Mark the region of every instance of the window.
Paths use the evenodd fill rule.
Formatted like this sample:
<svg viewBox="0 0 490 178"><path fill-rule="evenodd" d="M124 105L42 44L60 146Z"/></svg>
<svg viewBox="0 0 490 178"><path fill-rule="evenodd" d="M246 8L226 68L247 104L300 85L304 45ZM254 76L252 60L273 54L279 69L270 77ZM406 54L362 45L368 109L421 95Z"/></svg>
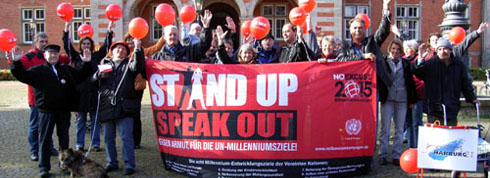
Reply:
<svg viewBox="0 0 490 178"><path fill-rule="evenodd" d="M397 5L395 15L396 24L399 29L401 33L408 35L410 39L412 39L419 40L420 32L420 9L418 5Z"/></svg>
<svg viewBox="0 0 490 178"><path fill-rule="evenodd" d="M350 40L351 38L350 31L349 27L350 29L349 21L354 18L357 14L362 13L366 14L369 16L370 15L369 10L369 6L367 5L345 5L344 8L344 39L346 40ZM369 35L369 28L366 32L366 35Z"/></svg>
<svg viewBox="0 0 490 178"><path fill-rule="evenodd" d="M39 7L25 7L21 8L21 21L22 39L22 43L28 44L32 44L34 36L36 33L45 32L45 11L43 8Z"/></svg>
<svg viewBox="0 0 490 178"><path fill-rule="evenodd" d="M75 42L79 42L80 38L77 31L79 27L83 24L90 24L90 7L88 6L77 6L79 7L74 7L74 16L72 22L72 29L70 30L71 34L71 41L77 43Z"/></svg>
<svg viewBox="0 0 490 178"><path fill-rule="evenodd" d="M150 30L152 31L148 32L151 34L151 41L157 41L162 37L164 28L163 27L163 26L159 24L155 17L155 15L154 13L158 5L159 4L154 4L152 8L152 13L150 21L151 22L150 25L151 25ZM178 18L176 18L173 25L178 26L177 24L180 24L180 22ZM175 5L171 4L171 5L175 11L177 8ZM177 10L174 14L178 14Z"/></svg>
<svg viewBox="0 0 490 178"><path fill-rule="evenodd" d="M262 5L261 15L266 17L269 19L270 27L271 25L270 33L274 36L276 40L282 40L282 29L283 25L287 23L288 15L287 9L287 5L285 4L264 4L266 5Z"/></svg>

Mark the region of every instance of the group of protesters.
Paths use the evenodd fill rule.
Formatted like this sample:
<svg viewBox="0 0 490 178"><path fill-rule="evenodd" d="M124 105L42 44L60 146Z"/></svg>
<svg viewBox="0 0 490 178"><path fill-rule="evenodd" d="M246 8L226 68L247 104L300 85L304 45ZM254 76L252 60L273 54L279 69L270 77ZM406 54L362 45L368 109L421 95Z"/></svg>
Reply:
<svg viewBox="0 0 490 178"><path fill-rule="evenodd" d="M478 103L472 88L472 79L461 57L466 53L470 45L489 27L485 21L461 43L453 44L438 33L431 34L425 43L420 44L415 40L401 34L396 25L391 25L390 0L383 0L382 18L379 27L373 35L366 36L365 23L363 19L355 18L349 21L351 40L340 40L330 36L323 36L319 41L308 17L306 30L287 22L282 28L282 37L285 44L279 47L275 42L274 36L270 34L261 39L255 39L251 36L245 38L239 47L236 25L230 17L226 18L226 28L219 26L215 29L209 29L213 13L206 9L201 19L202 28L198 23L193 23L182 32L174 25L164 26L163 35L156 44L147 48L141 47L141 41L126 34L123 40L112 43L114 23L109 24L104 44L96 50L94 41L89 37L84 37L79 40L79 50L73 47L69 38L70 22L66 23L62 38L66 55L60 55L61 46L49 44L46 33L37 33L34 39L34 48L24 55L17 47L5 55L12 62L11 67L12 74L20 81L29 85L29 104L31 108L31 115L29 129L29 141L31 148L31 160L38 161L41 177L49 177L50 165L49 155L57 151L53 148L52 133L56 124L60 150L68 149L69 143L70 112L76 111L76 149L82 151L100 151L100 128L103 132L106 156L106 172L119 169L115 142L116 130L121 138L125 175L132 175L136 166L134 149L140 148L142 127L141 122L141 101L146 84L145 59L150 58L158 60L215 64L252 64L285 63L305 61L317 61L323 64L361 60L369 60L376 63L378 100L381 104L379 138L379 164L383 165L388 164L388 150L392 117L394 124L393 149L391 155L392 164L398 165L403 148L403 133L407 129L409 140L409 147L417 148L418 126L422 125L423 112L427 113L428 122L452 125L457 125L457 114L460 108L459 95L463 94L467 102ZM90 134L91 145L85 150L85 135L88 115L91 119ZM389 43L386 57L381 46L391 33L395 34L395 39Z"/></svg>

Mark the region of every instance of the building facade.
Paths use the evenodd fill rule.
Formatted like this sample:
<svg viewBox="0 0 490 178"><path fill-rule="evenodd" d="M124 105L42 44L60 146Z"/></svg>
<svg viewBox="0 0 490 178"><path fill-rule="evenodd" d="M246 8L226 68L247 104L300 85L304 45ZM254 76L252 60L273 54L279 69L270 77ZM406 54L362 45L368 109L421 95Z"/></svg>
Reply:
<svg viewBox="0 0 490 178"><path fill-rule="evenodd" d="M194 5L194 0L106 0L102 1L80 0L54 0L50 1L32 0L23 0L13 1L1 0L2 7L7 11L1 21L2 27L12 30L17 35L17 42L23 51L27 51L32 45L33 34L37 32L44 32L48 34L50 43L61 44L61 40L64 23L56 14L56 8L59 3L68 2L72 4L75 10L75 15L72 21L71 38L74 43L78 44L78 36L75 30L83 23L91 24L94 29L93 39L100 45L103 41L109 21L105 15L105 8L110 4L117 4L123 8L123 18L116 22L114 41L120 40L127 31L127 27L131 19L135 17L143 17L149 23L149 31L147 36L142 40L145 47L156 42L162 35L163 28L155 21L154 10L159 3L167 3L173 6L177 14L179 9L186 5ZM297 6L297 0L204 0L203 9L209 9L213 12L212 29L219 25L224 26L226 16L232 17L237 25L256 16L263 16L268 18L271 25L271 31L278 42L282 41L281 31L282 25L288 21L289 10ZM322 35L331 35L344 39L350 39L347 21L359 13L367 13L371 18L371 24L367 33L374 33L378 26L382 15L382 0L316 0L316 7L310 14L314 26L321 26ZM393 25L396 24L413 38L419 41L426 41L428 34L435 32L440 32L439 26L444 16L442 6L445 1L439 0L392 0L391 7ZM479 39L469 49L470 62L473 67L490 65L490 44ZM488 13L489 1L477 0L464 0L469 5L465 15L470 19L471 24L470 31L476 30L481 21L485 6ZM6 60L0 60L0 68L7 68ZM394 35L390 35L387 41L392 40ZM176 25L180 23L177 15ZM0 58L5 58L4 54L0 54ZM381 49L386 49L386 42ZM488 30L485 36L489 36Z"/></svg>

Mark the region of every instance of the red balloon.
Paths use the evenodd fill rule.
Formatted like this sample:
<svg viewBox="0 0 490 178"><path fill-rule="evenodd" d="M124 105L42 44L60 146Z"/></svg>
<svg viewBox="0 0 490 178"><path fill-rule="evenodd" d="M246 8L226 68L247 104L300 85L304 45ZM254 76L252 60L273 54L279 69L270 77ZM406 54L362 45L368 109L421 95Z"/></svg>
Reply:
<svg viewBox="0 0 490 178"><path fill-rule="evenodd" d="M94 32L92 27L90 26L92 25L84 24L80 26L77 31L80 38L82 38L86 36L90 37L91 39L92 37Z"/></svg>
<svg viewBox="0 0 490 178"><path fill-rule="evenodd" d="M182 8L181 9L179 15L180 18L183 23L188 23L194 21L194 18L195 20L197 14L196 13L196 9L193 7L195 6L187 5Z"/></svg>
<svg viewBox="0 0 490 178"><path fill-rule="evenodd" d="M172 6L166 3L161 3L163 4L158 5L155 11L155 15L157 22L163 26L171 25L174 23L176 15L175 16L175 12Z"/></svg>
<svg viewBox="0 0 490 178"><path fill-rule="evenodd" d="M140 39L144 38L147 35L148 31L149 28L147 23L146 20L140 17L138 17L131 20L128 26L128 32L133 38Z"/></svg>
<svg viewBox="0 0 490 178"><path fill-rule="evenodd" d="M465 39L466 31L461 27L456 27L452 28L449 34L449 39L452 43L457 44L461 42Z"/></svg>
<svg viewBox="0 0 490 178"><path fill-rule="evenodd" d="M413 148L411 148L403 152L400 158L400 165L403 170L408 173L414 173L418 171L417 158L417 149Z"/></svg>
<svg viewBox="0 0 490 178"><path fill-rule="evenodd" d="M114 22L115 21L119 20L122 16L122 10L120 6L116 4L112 4L108 5L105 11L106 16L109 20Z"/></svg>
<svg viewBox="0 0 490 178"><path fill-rule="evenodd" d="M267 18L260 16L258 16L253 19L250 26L250 31L253 36L257 39L261 39L267 35L269 33L270 29L270 24Z"/></svg>
<svg viewBox="0 0 490 178"><path fill-rule="evenodd" d="M306 12L307 13L309 13L315 8L316 2L315 0L298 0L299 7L303 8Z"/></svg>
<svg viewBox="0 0 490 178"><path fill-rule="evenodd" d="M361 14L357 14L355 17L355 18L359 18L364 20L366 30L367 29L368 29L370 25L370 20L369 16L363 13L359 13Z"/></svg>
<svg viewBox="0 0 490 178"><path fill-rule="evenodd" d="M7 29L1 29L0 32L0 49L4 50L5 51L10 51L16 44L16 38L15 34L11 31Z"/></svg>
<svg viewBox="0 0 490 178"><path fill-rule="evenodd" d="M292 9L289 14L289 19L293 25L294 24L295 26L299 26L306 22L306 12L303 8L297 7L296 7Z"/></svg>
<svg viewBox="0 0 490 178"><path fill-rule="evenodd" d="M251 30L250 28L252 21L253 20L245 20L242 24L240 28L240 29L242 36L247 37L251 34Z"/></svg>
<svg viewBox="0 0 490 178"><path fill-rule="evenodd" d="M74 14L74 10L71 4L67 3L62 3L57 6L57 15L63 20L67 22L68 22L73 18Z"/></svg>

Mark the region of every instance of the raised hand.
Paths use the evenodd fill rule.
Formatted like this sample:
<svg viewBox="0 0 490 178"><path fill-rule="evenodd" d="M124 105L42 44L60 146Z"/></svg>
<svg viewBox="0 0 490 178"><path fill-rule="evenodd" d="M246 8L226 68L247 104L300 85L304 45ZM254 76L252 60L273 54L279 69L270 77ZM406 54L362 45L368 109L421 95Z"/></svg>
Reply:
<svg viewBox="0 0 490 178"><path fill-rule="evenodd" d="M64 32L69 32L70 30L71 25L71 21L69 22L65 22L65 25Z"/></svg>
<svg viewBox="0 0 490 178"><path fill-rule="evenodd" d="M401 35L401 33L396 25L392 25L391 28L391 32L398 37L402 36Z"/></svg>
<svg viewBox="0 0 490 178"><path fill-rule="evenodd" d="M298 40L298 42L302 42L303 40L303 28L302 30L301 26L296 26L297 31L296 29L297 35L296 33Z"/></svg>
<svg viewBox="0 0 490 178"><path fill-rule="evenodd" d="M83 62L87 62L91 61L91 53L90 49L86 48L87 49L83 49L83 54L80 54L80 57Z"/></svg>
<svg viewBox="0 0 490 178"><path fill-rule="evenodd" d="M389 5L391 1L392 0L383 0L383 9L388 9Z"/></svg>
<svg viewBox="0 0 490 178"><path fill-rule="evenodd" d="M206 9L204 14L204 18L202 15L200 15L202 23L204 28L209 28L209 25L213 15L212 14L210 10L208 9Z"/></svg>
<svg viewBox="0 0 490 178"><path fill-rule="evenodd" d="M221 26L217 26L216 30L216 34L218 39L218 45L220 45L224 44L224 40L228 32L229 31L223 32L223 30Z"/></svg>
<svg viewBox="0 0 490 178"><path fill-rule="evenodd" d="M135 48L136 49L142 48L141 47L141 40L136 38L133 39L133 40Z"/></svg>
<svg viewBox="0 0 490 178"><path fill-rule="evenodd" d="M227 24L226 25L227 28L231 30L230 31L233 33L236 33L236 26L232 18L228 16L227 15L226 20Z"/></svg>
<svg viewBox="0 0 490 178"><path fill-rule="evenodd" d="M482 33L488 28L490 24L486 22L483 22L483 24L482 22L477 30L477 33L481 34Z"/></svg>
<svg viewBox="0 0 490 178"><path fill-rule="evenodd" d="M107 29L108 33L109 31L110 33L115 26L115 22L114 24L113 21L110 21L108 26Z"/></svg>
<svg viewBox="0 0 490 178"><path fill-rule="evenodd" d="M19 47L17 46L16 46L9 52L5 51L6 55L5 53L7 59L11 61L19 61L22 57L23 52L21 52Z"/></svg>

